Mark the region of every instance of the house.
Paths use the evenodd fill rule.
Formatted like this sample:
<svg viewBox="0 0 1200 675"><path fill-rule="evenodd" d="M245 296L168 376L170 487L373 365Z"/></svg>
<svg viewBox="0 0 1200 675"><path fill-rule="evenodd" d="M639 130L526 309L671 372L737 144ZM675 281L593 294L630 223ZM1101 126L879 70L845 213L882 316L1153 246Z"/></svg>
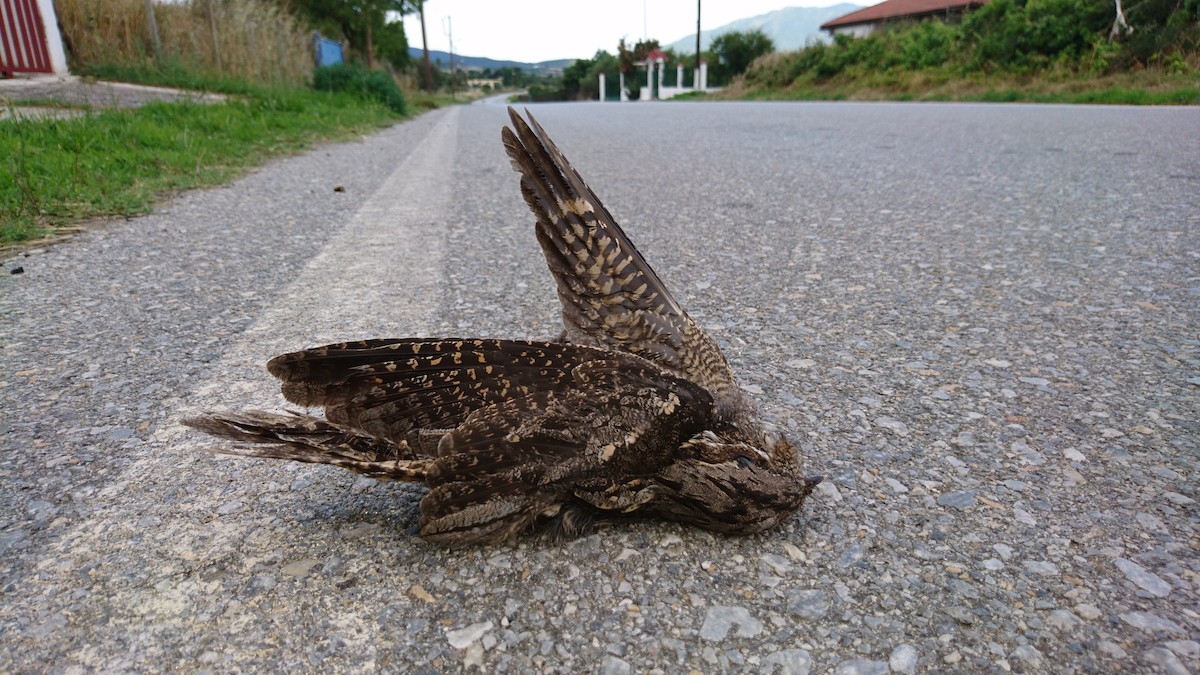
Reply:
<svg viewBox="0 0 1200 675"><path fill-rule="evenodd" d="M468 78L467 83L468 87L475 89L481 89L486 86L494 90L502 88L503 84L503 78Z"/></svg>
<svg viewBox="0 0 1200 675"><path fill-rule="evenodd" d="M861 9L831 20L821 25L821 29L827 31L832 35L849 35L855 37L864 37L890 23L904 21L919 21L927 19L939 19L950 22L960 21L963 14L984 4L988 0L886 0L885 2Z"/></svg>

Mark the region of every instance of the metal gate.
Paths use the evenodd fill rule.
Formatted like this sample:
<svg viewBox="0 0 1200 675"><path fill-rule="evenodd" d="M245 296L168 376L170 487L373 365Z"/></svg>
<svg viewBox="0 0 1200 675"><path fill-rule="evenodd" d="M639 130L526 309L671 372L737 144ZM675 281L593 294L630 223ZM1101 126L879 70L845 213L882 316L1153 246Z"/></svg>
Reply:
<svg viewBox="0 0 1200 675"><path fill-rule="evenodd" d="M0 0L0 74L8 76L15 72L38 72L49 73L53 71L41 14L38 9L36 0Z"/></svg>

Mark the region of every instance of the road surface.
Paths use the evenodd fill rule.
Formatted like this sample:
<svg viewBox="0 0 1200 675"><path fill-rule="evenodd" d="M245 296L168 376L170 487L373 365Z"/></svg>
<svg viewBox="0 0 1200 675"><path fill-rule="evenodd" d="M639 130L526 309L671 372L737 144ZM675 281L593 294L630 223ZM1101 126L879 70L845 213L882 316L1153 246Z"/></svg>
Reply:
<svg viewBox="0 0 1200 675"><path fill-rule="evenodd" d="M720 344L765 415L802 447L807 469L828 478L789 525L749 538L726 538L678 524L624 522L574 542L443 550L412 535L420 488L370 481L336 469L215 456L177 420L198 409L277 408L282 402L262 363L277 353L329 341L386 336L552 337L559 329L553 290L499 137L504 108L485 104L440 110L362 140L275 162L226 187L180 195L153 215L96 228L68 241L6 261L0 287L0 671L317 671L657 672L1194 672L1200 655L1200 459L1200 109L827 103L542 104L536 114L686 307Z"/></svg>

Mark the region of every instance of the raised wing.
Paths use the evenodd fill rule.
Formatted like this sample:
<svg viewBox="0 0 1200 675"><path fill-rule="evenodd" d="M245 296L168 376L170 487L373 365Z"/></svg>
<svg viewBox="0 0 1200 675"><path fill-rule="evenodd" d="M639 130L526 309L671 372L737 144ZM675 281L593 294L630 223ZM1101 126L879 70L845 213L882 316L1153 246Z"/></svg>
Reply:
<svg viewBox="0 0 1200 675"><path fill-rule="evenodd" d="M528 124L510 107L511 128L503 128L502 139L515 169L521 174L522 195L536 217L536 234L556 283L567 337L572 342L604 345L641 356L712 391L717 398L739 396L728 364L718 347L689 317L603 205L531 115Z"/></svg>

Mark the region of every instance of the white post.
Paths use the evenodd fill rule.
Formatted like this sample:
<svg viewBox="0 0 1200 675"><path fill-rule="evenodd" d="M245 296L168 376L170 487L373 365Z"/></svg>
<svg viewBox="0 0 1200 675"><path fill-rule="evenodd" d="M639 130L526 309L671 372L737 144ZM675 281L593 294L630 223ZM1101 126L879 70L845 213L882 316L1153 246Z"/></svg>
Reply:
<svg viewBox="0 0 1200 675"><path fill-rule="evenodd" d="M628 102L628 95L626 90L625 81L625 74L623 70L619 74L619 100L622 102Z"/></svg>
<svg viewBox="0 0 1200 675"><path fill-rule="evenodd" d="M598 99L600 103L605 101L606 87L606 76L602 71L599 75L599 95Z"/></svg>
<svg viewBox="0 0 1200 675"><path fill-rule="evenodd" d="M50 62L52 71L57 75L65 75L69 74L66 57L54 7L52 0L36 0L42 18Z"/></svg>
<svg viewBox="0 0 1200 675"><path fill-rule="evenodd" d="M684 68L681 62L680 64L677 65L677 74L676 89L683 90L683 84Z"/></svg>
<svg viewBox="0 0 1200 675"><path fill-rule="evenodd" d="M698 77L698 87L700 91L707 91L707 61L701 61L700 70Z"/></svg>
<svg viewBox="0 0 1200 675"><path fill-rule="evenodd" d="M647 77L646 86L640 97L643 100L647 101L651 100L653 85L653 80L654 64L653 60L647 59L646 63L647 65Z"/></svg>
<svg viewBox="0 0 1200 675"><path fill-rule="evenodd" d="M665 60L660 57L657 61L657 77L659 97L660 99L662 96L662 92L665 73Z"/></svg>

